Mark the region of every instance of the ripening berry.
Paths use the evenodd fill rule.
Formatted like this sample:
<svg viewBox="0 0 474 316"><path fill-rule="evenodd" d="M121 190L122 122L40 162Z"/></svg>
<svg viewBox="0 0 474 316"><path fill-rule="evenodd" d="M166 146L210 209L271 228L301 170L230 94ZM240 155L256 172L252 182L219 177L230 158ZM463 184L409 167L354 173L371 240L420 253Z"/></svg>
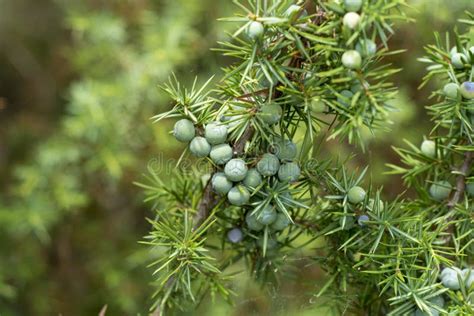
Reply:
<svg viewBox="0 0 474 316"><path fill-rule="evenodd" d="M471 197L474 197L474 182L470 182L472 183L467 183L466 186L466 190L467 194Z"/></svg>
<svg viewBox="0 0 474 316"><path fill-rule="evenodd" d="M248 171L248 168L244 160L240 159L232 159L225 165L224 172L228 179L234 182L238 182L243 180L245 178Z"/></svg>
<svg viewBox="0 0 474 316"><path fill-rule="evenodd" d="M294 162L290 162L281 165L278 172L278 177L281 182L292 182L297 181L301 173L301 172L300 168L298 164Z"/></svg>
<svg viewBox="0 0 474 316"><path fill-rule="evenodd" d="M279 122L281 118L282 114L282 109L280 105L276 104L266 104L261 107L260 111L259 116L264 122L270 125L272 125Z"/></svg>
<svg viewBox="0 0 474 316"><path fill-rule="evenodd" d="M253 39L257 39L261 38L264 32L264 27L262 23L256 21L252 21L248 27L247 32L248 36Z"/></svg>
<svg viewBox="0 0 474 316"><path fill-rule="evenodd" d="M267 241L266 249L268 250L277 248L278 242L271 238L268 238ZM258 239L256 243L257 243L258 247L260 247L262 250L264 246L264 238L262 237Z"/></svg>
<svg viewBox="0 0 474 316"><path fill-rule="evenodd" d="M462 276L462 272L457 268L452 268L446 267L448 268L444 268L440 275L441 283L446 287L453 290L457 290L460 289L459 278L458 280L458 275Z"/></svg>
<svg viewBox="0 0 474 316"><path fill-rule="evenodd" d="M461 85L460 90L460 91L463 97L467 99L474 99L474 82L465 82Z"/></svg>
<svg viewBox="0 0 474 316"><path fill-rule="evenodd" d="M359 14L354 12L349 12L345 14L343 18L343 25L346 27L350 29L354 29L359 25L360 21L361 18Z"/></svg>
<svg viewBox="0 0 474 316"><path fill-rule="evenodd" d="M351 69L358 69L361 67L362 61L361 55L358 51L354 50L350 50L345 52L342 56L342 63L346 68Z"/></svg>
<svg viewBox="0 0 474 316"><path fill-rule="evenodd" d="M189 120L185 119L181 119L175 123L173 133L176 139L181 142L190 142L195 136L195 127L193 123Z"/></svg>
<svg viewBox="0 0 474 316"><path fill-rule="evenodd" d="M238 243L242 241L243 239L243 234L240 228L233 228L232 230L228 231L227 236L228 240L232 243Z"/></svg>
<svg viewBox="0 0 474 316"><path fill-rule="evenodd" d="M257 164L257 169L260 174L264 176L272 176L278 173L280 166L280 162L277 156L269 153L263 155L263 156Z"/></svg>
<svg viewBox="0 0 474 316"><path fill-rule="evenodd" d="M285 11L284 15L290 19L291 20L297 17L297 16L301 9L302 8L298 5L293 4Z"/></svg>
<svg viewBox="0 0 474 316"><path fill-rule="evenodd" d="M276 219L277 218L277 214L273 205L267 205L261 210L257 216L257 220L260 224L265 225L269 225L273 223Z"/></svg>
<svg viewBox="0 0 474 316"><path fill-rule="evenodd" d="M322 100L317 97L313 97L315 98L312 98L309 104L309 108L311 112L316 113L324 113L326 110L326 105Z"/></svg>
<svg viewBox="0 0 474 316"><path fill-rule="evenodd" d="M467 63L467 58L464 54L460 53L454 53L451 57L451 62L454 68L459 69L463 69L465 66L466 61Z"/></svg>
<svg viewBox="0 0 474 316"><path fill-rule="evenodd" d="M350 107L352 98L354 95L351 91L347 90L344 90L340 92L340 96L337 97L337 101L342 105L347 108Z"/></svg>
<svg viewBox="0 0 474 316"><path fill-rule="evenodd" d="M253 168L248 171L244 180L243 179L243 184L248 187L252 188L256 188L261 185L262 181L263 181L262 178L261 174L255 169Z"/></svg>
<svg viewBox="0 0 474 316"><path fill-rule="evenodd" d="M217 164L217 165L221 165L225 164L230 160L232 159L233 155L233 151L232 147L228 144L219 144L221 145L213 146L210 152L210 156L213 162Z"/></svg>
<svg viewBox="0 0 474 316"><path fill-rule="evenodd" d="M276 219L271 225L271 229L278 231L284 230L290 223L290 221L286 215L282 213L278 213Z"/></svg>
<svg viewBox="0 0 474 316"><path fill-rule="evenodd" d="M459 86L455 83L449 83L445 85L443 89L443 93L449 98L453 99L457 99L459 94Z"/></svg>
<svg viewBox="0 0 474 316"><path fill-rule="evenodd" d="M361 39L356 45L356 49L360 54L362 57L366 57L374 55L377 51L377 47L375 42L369 39Z"/></svg>
<svg viewBox="0 0 474 316"><path fill-rule="evenodd" d="M367 215L363 215L359 216L359 217L357 221L359 226L363 227L367 225L366 224L369 220L369 216Z"/></svg>
<svg viewBox="0 0 474 316"><path fill-rule="evenodd" d="M363 0L344 0L344 6L346 10L347 11L351 11L353 12L358 11L361 9L363 2Z"/></svg>
<svg viewBox="0 0 474 316"><path fill-rule="evenodd" d="M212 145L216 145L224 143L227 140L228 128L226 125L215 122L207 125L205 129L205 137L210 144Z"/></svg>
<svg viewBox="0 0 474 316"><path fill-rule="evenodd" d="M258 222L255 214L252 215L250 211L246 216L246 218L245 220L247 225L249 229L255 231L259 231L263 229L264 227L265 226Z"/></svg>
<svg viewBox="0 0 474 316"><path fill-rule="evenodd" d="M461 273L462 276L466 286L469 289L472 285L474 282L474 269L463 269Z"/></svg>
<svg viewBox="0 0 474 316"><path fill-rule="evenodd" d="M273 147L274 152L281 161L291 161L295 159L297 155L297 148L296 144L289 140L283 140L281 139L271 146Z"/></svg>
<svg viewBox="0 0 474 316"><path fill-rule="evenodd" d="M355 222L355 220L353 216L342 216L339 220L339 224L342 228L343 230L347 230L353 227Z"/></svg>
<svg viewBox="0 0 474 316"><path fill-rule="evenodd" d="M436 156L436 145L434 141L428 140L424 140L421 145L421 151L425 156L430 157L432 158Z"/></svg>
<svg viewBox="0 0 474 316"><path fill-rule="evenodd" d="M201 158L204 157L208 156L211 150L211 146L208 142L205 137L196 136L191 142L189 146L190 150L194 156Z"/></svg>
<svg viewBox="0 0 474 316"><path fill-rule="evenodd" d="M450 193L451 193L452 187L450 183L446 181L442 181L434 183L430 186L429 192L431 196L434 200L440 201L444 200L449 197Z"/></svg>
<svg viewBox="0 0 474 316"><path fill-rule="evenodd" d="M249 192L244 186L239 185L234 187L228 192L227 196L229 201L232 205L241 206L249 202L250 197L250 193Z"/></svg>
<svg viewBox="0 0 474 316"><path fill-rule="evenodd" d="M364 189L358 186L354 186L349 190L347 194L348 200L350 203L355 204L361 203L365 199L366 195L366 193Z"/></svg>
<svg viewBox="0 0 474 316"><path fill-rule="evenodd" d="M222 194L226 194L230 191L233 186L232 182L228 180L224 173L220 172L217 173L213 175L211 182L213 188L215 192Z"/></svg>

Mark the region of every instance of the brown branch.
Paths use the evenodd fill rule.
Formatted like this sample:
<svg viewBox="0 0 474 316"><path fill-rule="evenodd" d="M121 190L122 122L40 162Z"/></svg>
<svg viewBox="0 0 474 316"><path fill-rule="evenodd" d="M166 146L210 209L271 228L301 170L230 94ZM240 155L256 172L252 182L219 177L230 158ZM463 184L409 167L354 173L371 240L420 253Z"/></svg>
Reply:
<svg viewBox="0 0 474 316"><path fill-rule="evenodd" d="M459 174L456 180L456 185L455 192L449 201L447 205L449 211L452 211L458 203L459 203L465 192L466 186L466 178L469 174L473 161L473 152L469 152L471 151L465 153L463 162L462 166L458 170ZM448 243L451 239L454 232L454 228L455 228L454 224L450 224L446 232L450 235L446 237L445 242ZM448 221L451 219L449 217Z"/></svg>
<svg viewBox="0 0 474 316"><path fill-rule="evenodd" d="M194 217L194 229L196 229L206 220L209 215L210 211L215 208L219 201L219 197L215 193L212 188L211 180L209 180L203 192L202 197L198 206L196 215ZM253 137L255 130L253 126L249 125L244 132L240 138L234 143L233 150L234 155L237 156L243 154L245 148L245 144Z"/></svg>

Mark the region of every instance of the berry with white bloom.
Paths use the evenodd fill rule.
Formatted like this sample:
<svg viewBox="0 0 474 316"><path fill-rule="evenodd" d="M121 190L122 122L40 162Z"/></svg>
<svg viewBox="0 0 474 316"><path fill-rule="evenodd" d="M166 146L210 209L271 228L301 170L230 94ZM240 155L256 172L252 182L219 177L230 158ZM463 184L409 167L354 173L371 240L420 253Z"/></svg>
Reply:
<svg viewBox="0 0 474 316"><path fill-rule="evenodd" d="M467 58L464 54L460 53L454 53L451 57L451 62L454 68L459 69L463 69L465 66L466 61L467 63Z"/></svg>
<svg viewBox="0 0 474 316"><path fill-rule="evenodd" d="M278 173L280 166L280 162L277 156L269 153L263 155L263 156L257 164L257 169L260 174L264 176L272 176Z"/></svg>
<svg viewBox="0 0 474 316"><path fill-rule="evenodd" d="M264 227L257 219L255 214L252 215L250 211L246 216L246 218L245 220L247 225L249 229L255 231L259 231L263 229Z"/></svg>
<svg viewBox="0 0 474 316"><path fill-rule="evenodd" d="M258 222L262 224L263 225L269 225L273 223L276 219L277 218L277 214L273 205L267 205L258 213L257 218Z"/></svg>
<svg viewBox="0 0 474 316"><path fill-rule="evenodd" d="M211 184L215 192L222 194L226 194L231 190L233 186L232 182L228 180L224 173L220 172L218 172L212 177Z"/></svg>
<svg viewBox="0 0 474 316"><path fill-rule="evenodd" d="M225 164L232 159L233 155L233 151L232 147L228 144L219 144L221 145L213 146L210 152L210 157L215 164L219 165L223 165Z"/></svg>
<svg viewBox="0 0 474 316"><path fill-rule="evenodd" d="M460 90L460 91L463 97L467 99L474 99L474 82L465 82L461 85Z"/></svg>
<svg viewBox="0 0 474 316"><path fill-rule="evenodd" d="M362 57L366 57L374 55L377 51L377 47L375 42L369 39L361 39L356 45L356 49L360 54Z"/></svg>
<svg viewBox="0 0 474 316"><path fill-rule="evenodd" d="M201 158L208 156L211 150L211 146L208 142L205 137L196 136L191 142L189 146L191 153L195 156Z"/></svg>
<svg viewBox="0 0 474 316"><path fill-rule="evenodd" d="M232 243L238 243L242 241L243 239L243 234L240 228L233 228L232 230L228 231L227 236L228 240Z"/></svg>
<svg viewBox="0 0 474 316"><path fill-rule="evenodd" d="M460 289L460 285L458 275L462 277L462 271L461 271L457 268L452 268L446 267L448 268L444 268L440 275L442 285L446 287L453 290L458 290Z"/></svg>
<svg viewBox="0 0 474 316"><path fill-rule="evenodd" d="M452 187L450 183L446 181L438 181L440 182L433 183L430 187L429 192L431 196L434 200L440 201L444 200L449 197L450 194L452 190Z"/></svg>
<svg viewBox="0 0 474 316"><path fill-rule="evenodd" d="M348 200L350 203L355 204L361 203L365 199L366 195L366 193L364 189L358 186L354 186L349 190L347 194Z"/></svg>
<svg viewBox="0 0 474 316"><path fill-rule="evenodd" d="M278 213L276 218L274 222L271 225L271 229L278 231L284 230L290 223L290 221L286 215L282 213Z"/></svg>
<svg viewBox="0 0 474 316"><path fill-rule="evenodd" d="M244 160L240 159L236 158L238 159L233 159L228 162L225 166L224 170L226 177L230 180L234 182L238 182L243 180L245 178L248 171L248 168Z"/></svg>
<svg viewBox="0 0 474 316"><path fill-rule="evenodd" d="M280 160L285 161L291 161L295 159L297 155L297 148L296 144L289 140L284 140L282 139L278 141L272 146L274 151L274 152Z"/></svg>
<svg viewBox="0 0 474 316"><path fill-rule="evenodd" d="M250 199L250 195L249 191L243 186L239 185L234 187L228 192L227 196L229 201L232 205L241 206L247 204Z"/></svg>
<svg viewBox="0 0 474 316"><path fill-rule="evenodd" d="M457 99L459 94L459 86L455 83L449 83L445 85L443 89L443 93L449 98L453 99Z"/></svg>
<svg viewBox="0 0 474 316"><path fill-rule="evenodd" d="M261 185L262 181L263 181L262 178L261 174L255 169L253 168L248 171L246 176L244 180L243 179L243 184L248 187L252 188L256 188Z"/></svg>
<svg viewBox="0 0 474 316"><path fill-rule="evenodd" d="M357 221L359 226L363 227L367 225L365 224L370 220L368 215L363 215L359 216L359 217Z"/></svg>
<svg viewBox="0 0 474 316"><path fill-rule="evenodd" d="M361 18L359 14L355 12L349 12L345 14L343 18L343 25L348 28L350 29L354 29L359 25L360 21Z"/></svg>
<svg viewBox="0 0 474 316"><path fill-rule="evenodd" d="M248 36L253 39L257 39L261 38L264 32L264 28L263 24L257 21L252 21L248 27L247 32Z"/></svg>
<svg viewBox="0 0 474 316"><path fill-rule="evenodd" d="M298 180L299 176L300 176L301 172L300 168L298 164L294 162L289 162L291 163L286 163L281 165L278 172L278 177L281 182L294 182L294 181Z"/></svg>
<svg viewBox="0 0 474 316"><path fill-rule="evenodd" d="M424 140L421 145L421 151L425 156L433 158L436 154L436 145L434 141L428 140Z"/></svg>
<svg viewBox="0 0 474 316"><path fill-rule="evenodd" d="M176 139L181 142L190 142L195 136L195 127L193 123L189 120L185 119L181 119L183 120L180 120L175 123L173 133Z"/></svg>
<svg viewBox="0 0 474 316"><path fill-rule="evenodd" d="M363 0L344 0L344 6L346 10L346 11L353 12L358 11L361 9L363 2Z"/></svg>
<svg viewBox="0 0 474 316"><path fill-rule="evenodd" d="M354 50L350 50L345 52L342 56L342 63L346 68L351 69L358 69L361 67L362 61L361 55L358 51Z"/></svg>
<svg viewBox="0 0 474 316"><path fill-rule="evenodd" d="M212 145L216 145L224 143L227 140L228 128L226 125L216 122L207 125L205 129L205 137L210 144Z"/></svg>

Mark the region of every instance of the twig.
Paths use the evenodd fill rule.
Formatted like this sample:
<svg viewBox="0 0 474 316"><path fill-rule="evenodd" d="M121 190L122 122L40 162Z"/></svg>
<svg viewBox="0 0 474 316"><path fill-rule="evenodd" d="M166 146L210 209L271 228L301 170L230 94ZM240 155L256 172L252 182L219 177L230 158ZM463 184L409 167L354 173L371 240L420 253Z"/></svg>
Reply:
<svg viewBox="0 0 474 316"><path fill-rule="evenodd" d="M463 196L466 188L466 178L469 174L473 161L473 152L465 152L463 164L459 169L459 174L456 180L456 185L455 192L449 201L447 205L449 211L452 211L459 202ZM448 243L451 239L454 232L454 228L455 228L454 224L450 224L446 232L450 235L446 237L445 242Z"/></svg>

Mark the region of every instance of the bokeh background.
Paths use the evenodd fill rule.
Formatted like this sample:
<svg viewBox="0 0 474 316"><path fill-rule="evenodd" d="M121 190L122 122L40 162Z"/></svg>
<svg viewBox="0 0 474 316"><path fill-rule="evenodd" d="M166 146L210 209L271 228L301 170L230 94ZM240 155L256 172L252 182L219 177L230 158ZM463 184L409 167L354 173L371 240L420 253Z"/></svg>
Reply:
<svg viewBox="0 0 474 316"><path fill-rule="evenodd" d="M210 50L234 26L217 21L218 17L231 15L234 8L230 0L0 0L0 315L96 315L107 304L107 315L146 315L151 304L150 297L153 291L151 271L145 267L155 253L138 243L150 228L145 218L153 216L149 205L144 204L142 192L133 182L139 180L150 164L180 155L181 149L169 136L171 121L153 125L148 118L170 107L169 100L158 87L173 72L186 84L196 76L204 80L232 61ZM352 163L354 168L369 165L373 183L384 186L386 195L391 198L402 192L400 178L384 175L385 163L396 163L397 159L390 147L403 145L403 138L418 144L429 133L430 123L423 107L429 104L430 90L439 88L439 82L418 91L425 68L417 60L423 53L423 45L433 42L433 31L450 31L466 9L474 10L473 0L410 0L409 15L417 21L399 26L391 41L391 49L407 49L406 53L392 57L390 62L404 70L394 77L401 91L396 102L400 111L393 114L392 132L378 134L377 138L367 135L367 151L363 153L356 148L335 142L329 143L324 150L331 155L358 153ZM233 286L238 295L234 307L217 300L203 303L192 315L316 315L332 315L329 305L313 296L325 277L321 271L302 260L294 263L296 277L281 280L280 286L263 290L242 276Z"/></svg>

